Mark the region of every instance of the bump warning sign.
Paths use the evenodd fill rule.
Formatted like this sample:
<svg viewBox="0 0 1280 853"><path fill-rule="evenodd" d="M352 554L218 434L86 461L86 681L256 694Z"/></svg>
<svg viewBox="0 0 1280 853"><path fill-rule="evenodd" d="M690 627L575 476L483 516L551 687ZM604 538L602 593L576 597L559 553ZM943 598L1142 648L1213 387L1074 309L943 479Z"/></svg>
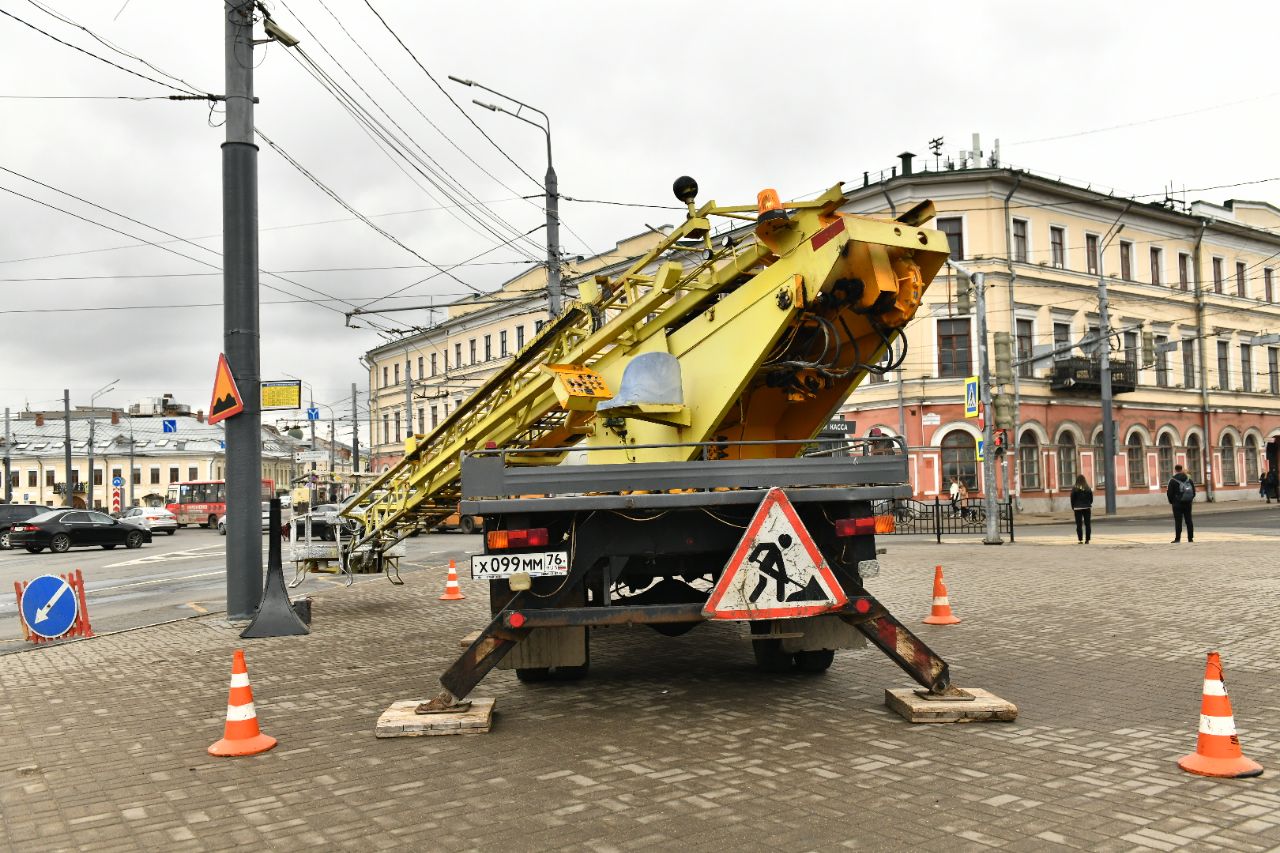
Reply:
<svg viewBox="0 0 1280 853"><path fill-rule="evenodd" d="M208 424L214 424L239 413L243 410L244 405L228 363L224 354L220 354L217 366L211 404L208 419Z"/></svg>
<svg viewBox="0 0 1280 853"><path fill-rule="evenodd" d="M792 505L780 488L773 488L767 494L749 525L703 609L704 616L715 619L742 620L794 618L814 615L841 607L847 603L847 597Z"/></svg>

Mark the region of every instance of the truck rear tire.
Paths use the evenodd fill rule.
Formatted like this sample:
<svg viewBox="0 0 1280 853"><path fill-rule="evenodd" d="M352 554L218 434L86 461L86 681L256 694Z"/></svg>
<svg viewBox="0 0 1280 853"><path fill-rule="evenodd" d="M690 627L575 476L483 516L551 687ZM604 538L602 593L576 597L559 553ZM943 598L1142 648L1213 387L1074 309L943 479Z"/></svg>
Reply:
<svg viewBox="0 0 1280 853"><path fill-rule="evenodd" d="M752 645L757 667L762 672L773 674L789 673L793 667L794 655L783 650L781 640L772 639L770 640L753 640Z"/></svg>
<svg viewBox="0 0 1280 853"><path fill-rule="evenodd" d="M797 668L804 673L819 674L825 672L831 665L834 659L835 650L811 650L796 652L795 659Z"/></svg>

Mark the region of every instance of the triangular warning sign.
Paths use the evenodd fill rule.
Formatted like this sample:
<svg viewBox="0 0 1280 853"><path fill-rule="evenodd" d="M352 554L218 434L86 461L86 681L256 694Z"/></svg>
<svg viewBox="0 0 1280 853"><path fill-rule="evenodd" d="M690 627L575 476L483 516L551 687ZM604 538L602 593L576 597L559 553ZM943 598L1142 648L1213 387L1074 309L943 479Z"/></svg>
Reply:
<svg viewBox="0 0 1280 853"><path fill-rule="evenodd" d="M211 404L207 422L212 425L243 411L244 405L225 355L220 354L216 371Z"/></svg>
<svg viewBox="0 0 1280 853"><path fill-rule="evenodd" d="M793 618L810 616L842 607L849 600L782 489L774 487L768 492L734 552L702 611L707 618L730 620Z"/></svg>

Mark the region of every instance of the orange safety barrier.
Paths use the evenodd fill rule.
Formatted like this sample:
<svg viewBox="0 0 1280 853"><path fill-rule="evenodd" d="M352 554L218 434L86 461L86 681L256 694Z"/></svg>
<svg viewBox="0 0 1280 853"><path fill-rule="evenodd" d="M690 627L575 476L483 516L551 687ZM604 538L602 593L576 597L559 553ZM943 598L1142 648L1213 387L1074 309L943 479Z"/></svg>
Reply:
<svg viewBox="0 0 1280 853"><path fill-rule="evenodd" d="M458 578L455 560L451 559L449 562L449 569L444 591L438 600L445 601L450 601L463 600L467 597L461 593Z"/></svg>
<svg viewBox="0 0 1280 853"><path fill-rule="evenodd" d="M1261 775L1263 768L1260 764L1244 757L1236 731L1230 701L1225 689L1221 662L1218 652L1209 652L1202 690L1202 701L1199 730L1195 752L1178 760L1179 767L1187 772L1204 776L1228 778L1246 778Z"/></svg>
<svg viewBox="0 0 1280 853"><path fill-rule="evenodd" d="M72 572L60 575L68 584L77 599L77 616L71 627L63 634L55 638L42 637L29 628L22 613L22 597L28 585L26 581L14 581L20 626L25 640L37 644L52 642L57 639L76 638L89 638L94 636L89 620L84 582L81 570L77 569Z"/></svg>
<svg viewBox="0 0 1280 853"><path fill-rule="evenodd" d="M923 619L923 623L935 625L946 625L959 623L961 620L953 614L949 602L948 591L943 581L943 572L940 564L935 569L932 606L930 615Z"/></svg>
<svg viewBox="0 0 1280 853"><path fill-rule="evenodd" d="M215 756L228 757L255 755L271 749L278 743L276 739L260 732L243 650L238 649L234 652L226 719L223 738L208 748L208 753Z"/></svg>

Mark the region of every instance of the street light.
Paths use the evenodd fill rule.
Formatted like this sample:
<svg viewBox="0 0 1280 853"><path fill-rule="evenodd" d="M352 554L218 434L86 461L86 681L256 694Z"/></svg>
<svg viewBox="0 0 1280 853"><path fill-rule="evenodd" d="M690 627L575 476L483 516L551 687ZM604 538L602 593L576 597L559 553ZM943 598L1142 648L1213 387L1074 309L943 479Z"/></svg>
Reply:
<svg viewBox="0 0 1280 853"><path fill-rule="evenodd" d="M539 129L546 135L547 169L544 183L547 238L547 269L548 307L550 318L555 319L561 312L561 279L559 261L559 245L558 188L557 177L552 164L551 134L549 116L541 110L474 81L449 75L449 79L462 85L481 89L516 104L518 109L512 111L500 106L473 99L473 103L491 111L504 113ZM521 110L527 110L542 116L545 126L520 114Z"/></svg>
<svg viewBox="0 0 1280 853"><path fill-rule="evenodd" d="M88 465L87 508L91 510L94 508L94 452L96 413L96 398L114 389L115 385L121 380L117 379L112 381L91 395L90 428L88 454Z"/></svg>

